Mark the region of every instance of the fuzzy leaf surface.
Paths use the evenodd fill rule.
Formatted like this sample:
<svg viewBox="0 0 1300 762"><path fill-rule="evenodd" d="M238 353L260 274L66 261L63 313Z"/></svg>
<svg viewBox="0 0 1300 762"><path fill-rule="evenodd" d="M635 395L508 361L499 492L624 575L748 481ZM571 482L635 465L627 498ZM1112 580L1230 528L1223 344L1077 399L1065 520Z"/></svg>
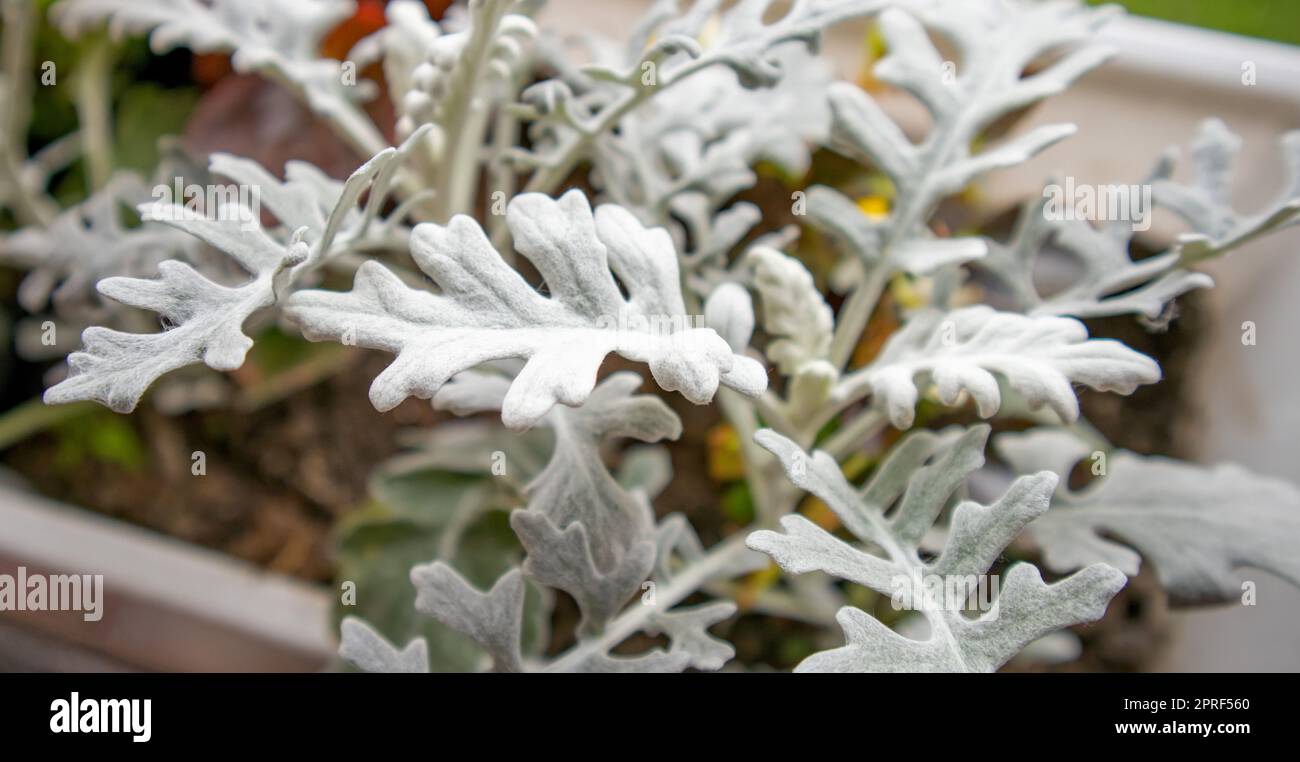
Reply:
<svg viewBox="0 0 1300 762"><path fill-rule="evenodd" d="M417 264L442 290L437 294L412 289L378 263L368 262L358 270L352 292L300 291L289 300L288 313L311 340L334 339L393 352L398 357L371 385L370 400L380 410L389 410L410 396L431 398L455 374L490 361L512 358L526 360L502 401L502 419L510 428L523 429L538 423L556 404L579 406L591 395L599 366L610 351L648 364L658 384L667 391L678 390L697 405L710 401L720 383L754 395L766 388L766 372L756 360L736 355L712 329L691 327L681 296L675 251L666 231L645 229L628 211L607 204L592 212L583 193L574 189L557 200L536 193L516 196L507 207L507 220L518 251L540 271L550 296L541 295L500 258L476 220L458 215L445 226L421 223L411 234L411 250ZM622 296L615 275L629 293Z"/></svg>
<svg viewBox="0 0 1300 762"><path fill-rule="evenodd" d="M1187 603L1207 603L1239 600L1242 592L1239 570L1245 567L1263 568L1300 586L1300 562L1294 550L1300 541L1300 489L1278 479L1254 474L1239 466L1228 463L1207 468L1163 457L1146 457L1124 450L1105 453L1105 474L1079 492L1069 490L1064 479L1078 461L1096 457L1088 446L1068 432L1054 429L1034 429L1024 433L1000 435L995 441L996 450L1018 471L1046 468L1062 475L1052 510L1035 520L1027 532L1042 547L1047 568L1064 573L1094 562L1105 562L1132 576L1138 572L1142 556L1153 565L1162 584L1175 600Z"/></svg>
<svg viewBox="0 0 1300 762"><path fill-rule="evenodd" d="M779 458L792 482L823 500L863 545L849 544L796 513L782 519L783 532L764 530L749 535L748 546L772 556L788 573L799 574L817 570L861 584L893 598L897 606L920 611L930 629L927 639L913 639L895 632L859 608L844 606L836 616L845 633L847 645L807 657L795 670L804 672L993 671L1038 638L1067 626L1097 620L1127 579L1119 570L1097 563L1055 584L1045 584L1036 568L1025 562L1011 566L991 607L974 618L920 584L929 576L944 580L982 577L1024 526L1047 510L1057 477L1049 471L1021 478L992 506L964 500L953 507L947 541L941 553L931 561L922 560L919 544L969 474L981 466L989 427L978 426L954 436L919 432L899 444L864 489L847 482L835 460L822 451L808 455L793 442L768 429L756 433L755 440Z"/></svg>

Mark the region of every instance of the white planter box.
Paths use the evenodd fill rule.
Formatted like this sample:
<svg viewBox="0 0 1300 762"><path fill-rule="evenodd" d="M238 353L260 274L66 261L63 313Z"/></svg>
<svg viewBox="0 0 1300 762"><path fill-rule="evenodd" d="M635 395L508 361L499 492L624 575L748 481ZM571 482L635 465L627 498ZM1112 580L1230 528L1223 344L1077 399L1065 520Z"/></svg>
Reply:
<svg viewBox="0 0 1300 762"><path fill-rule="evenodd" d="M335 650L328 623L331 600L326 589L265 571L229 556L29 494L8 485L0 485L0 574L12 574L22 565L30 574L102 574L104 578L103 619L87 623L80 612L3 612L0 622L17 623L50 637L106 656L123 667L163 671L300 671L321 669Z"/></svg>

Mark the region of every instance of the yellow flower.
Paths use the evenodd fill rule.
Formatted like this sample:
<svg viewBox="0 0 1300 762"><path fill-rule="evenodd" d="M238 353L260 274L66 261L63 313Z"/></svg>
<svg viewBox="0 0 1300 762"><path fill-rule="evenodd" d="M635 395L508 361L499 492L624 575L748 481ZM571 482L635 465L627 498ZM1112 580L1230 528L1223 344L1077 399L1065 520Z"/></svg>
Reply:
<svg viewBox="0 0 1300 762"><path fill-rule="evenodd" d="M715 482L728 482L744 478L744 465L739 438L734 429L724 423L710 429L707 439L708 453L708 474Z"/></svg>
<svg viewBox="0 0 1300 762"><path fill-rule="evenodd" d="M891 279L890 290L895 300L905 310L917 309L928 305L933 284L931 279L921 277L913 278L899 272Z"/></svg>
<svg viewBox="0 0 1300 762"><path fill-rule="evenodd" d="M857 201L858 208L869 218L873 220L881 220L888 216L890 209L890 203L888 199L883 196L874 194L858 198Z"/></svg>

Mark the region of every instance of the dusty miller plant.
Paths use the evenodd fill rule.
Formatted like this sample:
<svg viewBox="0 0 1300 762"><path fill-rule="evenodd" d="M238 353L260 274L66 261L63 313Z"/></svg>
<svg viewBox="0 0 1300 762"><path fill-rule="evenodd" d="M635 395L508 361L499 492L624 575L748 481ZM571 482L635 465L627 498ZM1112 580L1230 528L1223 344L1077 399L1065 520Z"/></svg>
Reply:
<svg viewBox="0 0 1300 762"><path fill-rule="evenodd" d="M1212 283L1194 267L1294 221L1300 208L1300 134L1282 142L1291 180L1276 202L1253 216L1233 209L1228 188L1237 139L1221 122L1207 121L1191 150L1192 184L1172 180L1172 153L1152 173L1155 202L1190 225L1167 252L1134 260L1130 225L1051 221L1031 202L1008 240L934 233L936 207L991 171L1016 165L1071 135L1072 125L1051 125L982 142L993 123L1060 92L1112 54L1092 40L1116 10L1029 0L797 0L775 13L770 0L655 1L624 42L537 29L534 2L475 0L437 23L413 0L390 2L387 26L354 49L349 62L380 62L398 117L394 147L363 112L374 83L347 84L345 63L319 56L320 37L352 9L348 0L61 0L52 13L69 36L106 24L116 34L147 34L154 51L230 52L235 69L278 80L369 159L342 183L306 163L287 166L284 181L247 159L211 156L209 174L259 188L268 215L208 215L143 203L141 227L124 230L102 208L139 200L140 179L116 178L79 207L59 213L41 187L49 157L22 155L20 110L7 110L4 201L28 227L3 241L5 257L28 268L23 305L114 320L87 329L47 403L93 400L129 412L160 377L185 366L238 369L268 315L298 327L305 337L384 350L395 357L369 389L380 412L415 396L470 420L434 429L407 462L483 476L497 452L519 466L509 478L417 497L438 527L440 553L409 570L417 611L438 621L457 645L391 641L357 617L343 621L340 655L364 670L641 671L723 668L734 648L708 630L737 612L738 579L775 561L789 576L745 599L748 610L843 629L843 644L808 656L799 671L993 671L1039 638L1097 619L1144 561L1178 602L1224 602L1240 593L1234 570L1248 564L1299 582L1300 498L1294 488L1229 465L1211 468L1113 450L1080 424L1076 385L1123 394L1161 379L1157 363L1114 340L1090 338L1080 318L1121 314L1159 323L1177 296ZM647 366L654 383L697 404L715 403L741 439L745 476L756 507L754 525L706 548L681 513L657 519L650 502L672 476L662 442L679 437L683 423L637 372L598 373L610 353ZM867 214L838 189L806 188L807 221L837 244L843 305L834 311L791 246L798 232L764 224L758 206L736 199L767 161L798 177L821 146L887 175L895 192L887 213ZM873 76L914 96L930 114L931 128L915 141L860 87L835 80L815 52L827 26L872 18L886 47ZM1027 560L1009 565L993 606L973 617L928 594L899 593L898 579L986 576L1018 537L1032 542L1053 582ZM921 402L1034 422L1033 428L993 437L1004 487L982 502L973 498L967 478L986 467L989 426L911 432ZM901 326L866 364L851 368L852 355L889 285L905 278L923 297L899 311ZM505 500L518 547L486 572L467 549L477 523ZM553 590L569 594L581 614L574 645L546 657ZM1082 275L1061 292L1039 292L1034 263L1050 245L1075 259ZM850 602L842 580L879 592L912 613L893 628ZM1110 455L1107 473L1079 492L1068 488L1070 470L1097 451ZM23 51L7 46L4 98L22 104ZM123 305L157 314L164 331L128 332ZM969 275L991 282L999 307L969 303ZM618 647L638 632L663 635L667 646L631 654ZM823 501L836 519L816 523L800 510L806 492ZM350 292L314 289L325 272L353 273ZM864 478L843 468L857 454L877 463ZM21 4L8 3L6 32L22 33ZM627 440L637 440L613 470L605 457ZM585 169L592 195L565 185ZM884 452L888 428L906 433ZM934 40L952 45L954 67Z"/></svg>

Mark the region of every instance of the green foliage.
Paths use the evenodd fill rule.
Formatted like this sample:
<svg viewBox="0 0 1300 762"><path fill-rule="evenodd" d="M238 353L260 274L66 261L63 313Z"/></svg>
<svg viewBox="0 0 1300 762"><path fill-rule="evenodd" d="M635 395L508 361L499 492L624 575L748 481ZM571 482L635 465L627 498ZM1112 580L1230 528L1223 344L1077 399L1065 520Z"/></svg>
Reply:
<svg viewBox="0 0 1300 762"><path fill-rule="evenodd" d="M1116 2L1135 14L1243 35L1268 39L1300 46L1300 5L1291 0L1193 0L1088 0L1090 4L1099 5L1108 2Z"/></svg>
<svg viewBox="0 0 1300 762"><path fill-rule="evenodd" d="M129 86L120 96L116 110L115 143L115 163L117 168L134 170L147 174L157 166L159 159L158 142L163 136L181 134L189 115L198 99L198 92L190 88L162 88L149 82Z"/></svg>
<svg viewBox="0 0 1300 762"><path fill-rule="evenodd" d="M83 415L60 423L55 429L58 440L58 446L54 460L55 468L66 471L74 471L90 460L117 466L130 471L142 471L146 465L148 457L147 448L130 420L123 416L104 410L91 409Z"/></svg>

